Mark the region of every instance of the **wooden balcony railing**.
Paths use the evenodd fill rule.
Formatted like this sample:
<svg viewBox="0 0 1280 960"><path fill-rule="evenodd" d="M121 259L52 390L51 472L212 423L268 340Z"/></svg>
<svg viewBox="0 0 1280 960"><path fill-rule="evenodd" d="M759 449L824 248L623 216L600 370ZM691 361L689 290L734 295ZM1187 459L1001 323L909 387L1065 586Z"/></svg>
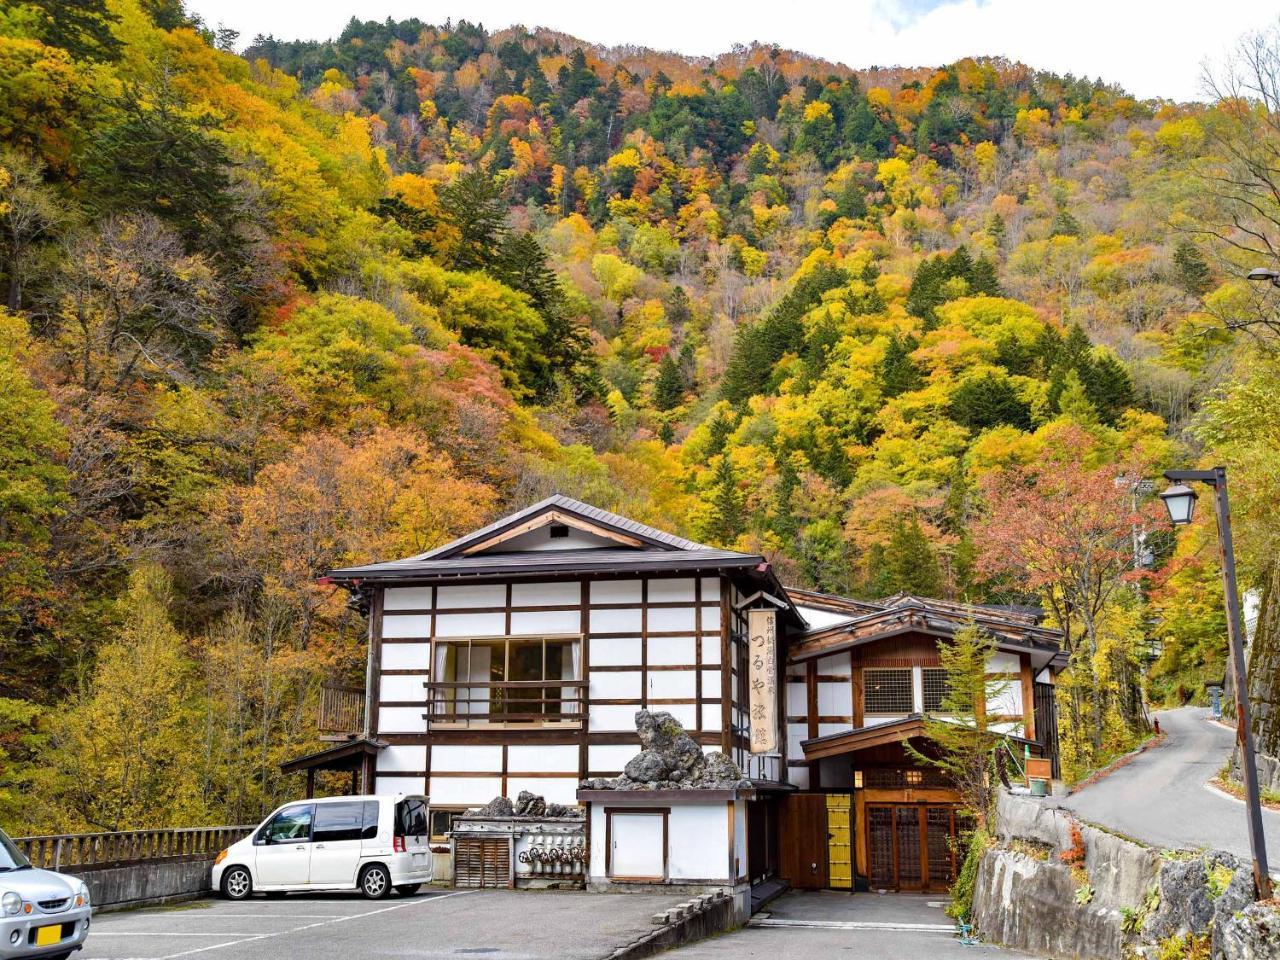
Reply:
<svg viewBox="0 0 1280 960"><path fill-rule="evenodd" d="M334 684L324 684L321 689L318 728L321 735L332 735L351 736L359 734L364 730L365 710L365 692L363 688Z"/></svg>
<svg viewBox="0 0 1280 960"><path fill-rule="evenodd" d="M428 696L426 717L430 723L465 726L548 725L580 727L585 719L586 681L575 680L531 681L443 681L426 683Z"/></svg>
<svg viewBox="0 0 1280 960"><path fill-rule="evenodd" d="M53 835L14 838L14 842L35 867L56 870L73 870L77 868L115 866L151 860L200 859L213 856L222 849L245 836L254 829L253 825L199 828L174 828L117 832Z"/></svg>

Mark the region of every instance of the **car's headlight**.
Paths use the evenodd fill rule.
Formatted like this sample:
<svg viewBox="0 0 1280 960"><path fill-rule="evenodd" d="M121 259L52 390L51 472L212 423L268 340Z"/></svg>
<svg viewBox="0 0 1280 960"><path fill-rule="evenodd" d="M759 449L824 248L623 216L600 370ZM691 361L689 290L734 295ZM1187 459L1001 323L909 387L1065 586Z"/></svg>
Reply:
<svg viewBox="0 0 1280 960"><path fill-rule="evenodd" d="M77 893L75 903L76 907L90 905L90 894L89 889L85 883L81 882L80 887Z"/></svg>
<svg viewBox="0 0 1280 960"><path fill-rule="evenodd" d="M214 867L220 864L228 857L228 849L223 849L215 856Z"/></svg>
<svg viewBox="0 0 1280 960"><path fill-rule="evenodd" d="M15 915L21 912L22 906L22 899L20 895L12 891L4 893L0 900L0 907L6 915Z"/></svg>

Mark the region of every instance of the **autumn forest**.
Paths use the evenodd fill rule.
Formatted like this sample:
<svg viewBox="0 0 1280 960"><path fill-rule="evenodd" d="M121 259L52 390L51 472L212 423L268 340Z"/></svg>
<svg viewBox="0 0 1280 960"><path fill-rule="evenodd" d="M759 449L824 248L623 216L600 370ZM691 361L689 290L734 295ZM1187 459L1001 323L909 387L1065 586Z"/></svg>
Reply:
<svg viewBox="0 0 1280 960"><path fill-rule="evenodd" d="M1212 517L1175 536L1155 498L1165 468L1224 463L1231 472L1242 577L1261 605L1254 659L1264 750L1280 753L1280 694L1266 685L1280 663L1280 574L1273 503L1280 488L1280 298L1244 273L1279 265L1280 34L1244 37L1235 56L1209 68L1205 102L1142 101L1111 84L988 57L909 68L856 69L761 44L702 59L637 48L606 48L550 30L354 19L332 42L240 37L195 20L177 0L21 0L0 10L0 636L0 822L9 833L251 822L294 789L277 764L314 746L320 684L363 677L363 621L341 592L316 580L329 568L416 553L557 491L714 545L766 554L786 583L859 598L907 593L1041 608L1064 633L1072 664L1059 689L1066 774L1077 778L1141 739L1148 705L1198 700L1225 669L1225 627Z"/></svg>

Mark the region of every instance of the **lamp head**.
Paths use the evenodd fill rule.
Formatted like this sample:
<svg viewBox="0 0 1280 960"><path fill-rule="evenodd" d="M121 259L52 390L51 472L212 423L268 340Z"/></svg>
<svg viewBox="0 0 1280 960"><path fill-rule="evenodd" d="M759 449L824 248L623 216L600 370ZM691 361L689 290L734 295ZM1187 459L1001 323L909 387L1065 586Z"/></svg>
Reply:
<svg viewBox="0 0 1280 960"><path fill-rule="evenodd" d="M1172 523L1177 526L1189 524L1192 519L1197 495L1193 489L1185 484L1180 483L1170 487L1159 495L1165 505Z"/></svg>
<svg viewBox="0 0 1280 960"><path fill-rule="evenodd" d="M1250 270L1245 277L1250 281L1257 282L1269 282L1280 287L1280 272L1271 269L1258 267Z"/></svg>

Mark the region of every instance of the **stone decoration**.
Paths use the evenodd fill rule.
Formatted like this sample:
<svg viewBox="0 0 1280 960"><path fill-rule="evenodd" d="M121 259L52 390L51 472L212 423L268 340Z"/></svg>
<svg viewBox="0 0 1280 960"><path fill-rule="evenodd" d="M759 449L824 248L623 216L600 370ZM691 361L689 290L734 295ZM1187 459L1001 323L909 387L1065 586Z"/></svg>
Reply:
<svg viewBox="0 0 1280 960"><path fill-rule="evenodd" d="M504 819L534 819L557 818L580 819L584 818L584 811L579 807L547 802L543 797L526 790L520 792L515 802L504 796L497 796L474 812L474 816Z"/></svg>
<svg viewBox="0 0 1280 960"><path fill-rule="evenodd" d="M669 712L640 709L634 716L642 750L627 762L622 776L617 778L592 778L581 782L584 789L632 790L675 789L729 789L752 786L731 759L719 752L704 753L701 747Z"/></svg>

